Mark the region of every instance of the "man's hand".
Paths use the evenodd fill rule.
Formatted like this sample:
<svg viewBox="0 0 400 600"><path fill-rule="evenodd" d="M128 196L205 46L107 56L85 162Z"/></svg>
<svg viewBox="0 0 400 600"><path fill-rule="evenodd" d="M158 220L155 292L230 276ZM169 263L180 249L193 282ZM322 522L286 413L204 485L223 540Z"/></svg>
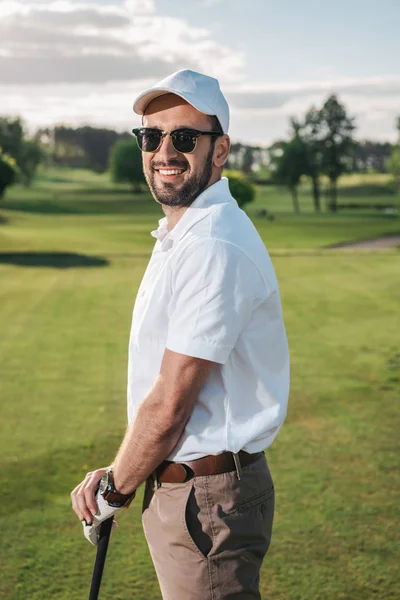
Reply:
<svg viewBox="0 0 400 600"><path fill-rule="evenodd" d="M81 522L86 521L87 525L91 525L94 517L98 511L98 508L95 496L100 479L109 467L101 468L87 474L83 481L71 492L72 507Z"/></svg>
<svg viewBox="0 0 400 600"><path fill-rule="evenodd" d="M123 507L113 507L109 505L98 491L96 495L97 512L93 519L91 526L83 522L83 531L86 539L94 545L97 545L100 533L100 527L102 523L109 518L114 516ZM117 527L116 521L113 521L113 528Z"/></svg>

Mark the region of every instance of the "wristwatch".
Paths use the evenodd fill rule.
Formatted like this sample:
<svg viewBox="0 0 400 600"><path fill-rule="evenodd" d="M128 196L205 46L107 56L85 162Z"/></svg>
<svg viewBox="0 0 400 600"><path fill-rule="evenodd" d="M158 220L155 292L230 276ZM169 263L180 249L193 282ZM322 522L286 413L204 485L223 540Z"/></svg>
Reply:
<svg viewBox="0 0 400 600"><path fill-rule="evenodd" d="M135 489L131 494L123 494L117 491L114 484L114 480L113 473L112 469L108 469L104 474L101 479L99 483L99 490L103 498L108 504L109 506L114 507L120 508L124 506L130 499L134 498L136 491Z"/></svg>

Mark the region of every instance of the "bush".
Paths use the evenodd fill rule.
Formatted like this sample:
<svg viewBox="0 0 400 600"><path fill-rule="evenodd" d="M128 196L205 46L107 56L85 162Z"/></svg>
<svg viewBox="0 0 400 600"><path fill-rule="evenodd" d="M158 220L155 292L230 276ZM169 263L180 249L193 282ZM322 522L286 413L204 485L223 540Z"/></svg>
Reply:
<svg viewBox="0 0 400 600"><path fill-rule="evenodd" d="M110 163L111 173L113 181L122 183L125 182L132 184L135 191L141 191L141 186L145 181L142 166L142 154L135 140L131 139L118 142L112 147L110 157Z"/></svg>
<svg viewBox="0 0 400 600"><path fill-rule="evenodd" d="M224 170L224 175L228 178L230 191L232 195L236 200L241 208L246 204L250 203L254 200L256 191L255 186L250 183L247 179L246 176L239 171L231 170Z"/></svg>
<svg viewBox="0 0 400 600"><path fill-rule="evenodd" d="M30 184L43 157L40 146L33 140L27 138L22 120L18 117L14 119L9 117L0 117L0 147L5 155L12 158L15 162L9 164L14 170L20 181L26 185ZM7 177L5 174L7 167L3 167L3 177ZM9 176L12 176L8 168Z"/></svg>
<svg viewBox="0 0 400 600"><path fill-rule="evenodd" d="M0 198L3 196L4 192L7 187L15 182L17 174L17 169L16 165L15 160L11 158L8 154L3 153L3 151L0 147Z"/></svg>

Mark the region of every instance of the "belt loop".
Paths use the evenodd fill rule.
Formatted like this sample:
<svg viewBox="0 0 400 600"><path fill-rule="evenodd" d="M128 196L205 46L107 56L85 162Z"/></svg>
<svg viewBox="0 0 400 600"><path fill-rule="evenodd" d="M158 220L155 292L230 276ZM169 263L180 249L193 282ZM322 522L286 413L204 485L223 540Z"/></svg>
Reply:
<svg viewBox="0 0 400 600"><path fill-rule="evenodd" d="M231 453L233 454L233 458L235 463L238 480L241 480L242 471L238 453Z"/></svg>

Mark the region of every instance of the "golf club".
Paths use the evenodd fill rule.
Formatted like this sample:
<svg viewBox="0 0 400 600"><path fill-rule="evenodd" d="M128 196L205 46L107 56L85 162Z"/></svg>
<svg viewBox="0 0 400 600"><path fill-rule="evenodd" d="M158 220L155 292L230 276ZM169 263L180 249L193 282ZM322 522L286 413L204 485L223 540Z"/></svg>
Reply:
<svg viewBox="0 0 400 600"><path fill-rule="evenodd" d="M103 522L101 525L96 557L93 573L91 586L89 600L96 600L98 599L102 576L111 532L113 521L113 516Z"/></svg>

